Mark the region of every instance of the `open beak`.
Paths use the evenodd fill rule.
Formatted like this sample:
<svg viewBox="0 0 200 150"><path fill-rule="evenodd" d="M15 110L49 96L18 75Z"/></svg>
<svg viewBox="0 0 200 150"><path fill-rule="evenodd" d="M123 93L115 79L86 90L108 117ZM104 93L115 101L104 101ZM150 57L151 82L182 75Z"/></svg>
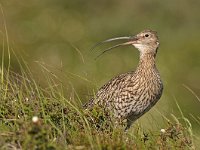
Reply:
<svg viewBox="0 0 200 150"><path fill-rule="evenodd" d="M110 41L124 40L128 40L126 42L119 44L115 45L104 50L101 54L96 57L98 58L99 57L106 52L110 50L121 46L128 45L132 45L137 43L138 39L136 36L130 36L128 37L121 37L113 38L100 42L93 46L91 50L95 49L96 47L105 43L112 42Z"/></svg>

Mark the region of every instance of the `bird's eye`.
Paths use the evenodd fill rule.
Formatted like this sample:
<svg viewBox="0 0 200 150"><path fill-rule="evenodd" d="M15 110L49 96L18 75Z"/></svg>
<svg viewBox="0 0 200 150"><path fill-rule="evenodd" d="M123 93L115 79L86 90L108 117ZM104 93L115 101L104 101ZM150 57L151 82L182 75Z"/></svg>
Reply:
<svg viewBox="0 0 200 150"><path fill-rule="evenodd" d="M145 37L149 37L149 34L145 34Z"/></svg>

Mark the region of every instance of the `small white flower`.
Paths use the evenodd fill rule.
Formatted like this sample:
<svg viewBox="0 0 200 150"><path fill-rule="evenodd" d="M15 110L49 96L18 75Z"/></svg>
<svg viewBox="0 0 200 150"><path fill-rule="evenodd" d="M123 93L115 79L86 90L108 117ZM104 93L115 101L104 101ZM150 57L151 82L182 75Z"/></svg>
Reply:
<svg viewBox="0 0 200 150"><path fill-rule="evenodd" d="M165 133L167 131L164 129L159 130L163 133Z"/></svg>
<svg viewBox="0 0 200 150"><path fill-rule="evenodd" d="M28 97L26 97L25 100L28 101L29 101Z"/></svg>
<svg viewBox="0 0 200 150"><path fill-rule="evenodd" d="M35 123L37 123L39 119L37 116L33 116L32 118L32 122Z"/></svg>

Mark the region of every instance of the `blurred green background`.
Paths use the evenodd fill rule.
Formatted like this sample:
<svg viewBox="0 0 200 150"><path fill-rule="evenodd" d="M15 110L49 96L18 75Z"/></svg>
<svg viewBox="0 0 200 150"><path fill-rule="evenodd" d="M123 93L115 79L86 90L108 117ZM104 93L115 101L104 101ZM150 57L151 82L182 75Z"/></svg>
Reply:
<svg viewBox="0 0 200 150"><path fill-rule="evenodd" d="M1 0L0 3L4 12L4 20L1 12L0 15L0 29L1 33L0 40L1 52L5 33L3 23L5 18L7 26L10 46L16 54L22 56L33 72L35 77L39 82L43 82L41 67L41 63L58 76L60 80L66 87L66 96L71 96L75 90L83 101L87 101L93 93L93 89L97 89L114 76L118 74L132 70L137 66L139 53L133 46L117 48L105 54L100 58L96 60L93 59L106 47L114 44L110 43L98 48L92 54L90 49L95 43L112 37L132 35L146 29L152 29L158 32L160 40L160 46L157 57L157 65L162 77L164 84L164 92L160 101L156 106L156 110L152 110L152 113L157 110L164 114L179 114L176 106L175 99L178 102L183 112L191 121L195 126L195 122L191 114L200 118L200 102L188 88L192 90L198 96L200 96L200 19L200 0L170 0L166 1L154 0L149 1L145 0L86 0L31 0L27 1L23 0L18 1L14 0ZM11 62L12 70L19 71L19 66L14 56L11 56ZM159 117L159 114L154 116Z"/></svg>

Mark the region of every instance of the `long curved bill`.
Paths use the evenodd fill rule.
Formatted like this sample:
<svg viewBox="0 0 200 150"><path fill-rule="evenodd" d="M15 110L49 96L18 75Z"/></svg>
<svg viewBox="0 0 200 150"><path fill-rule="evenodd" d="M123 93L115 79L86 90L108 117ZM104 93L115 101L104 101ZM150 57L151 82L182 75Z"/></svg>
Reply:
<svg viewBox="0 0 200 150"><path fill-rule="evenodd" d="M97 59L98 58L105 53L110 50L121 46L134 44L138 39L134 36L129 36L127 37L119 37L113 38L100 42L93 46L91 50L93 50L98 46L103 45L101 44L107 43L112 41L121 40L126 40L128 41L120 44L118 44L113 46L106 49L99 55L94 59Z"/></svg>

